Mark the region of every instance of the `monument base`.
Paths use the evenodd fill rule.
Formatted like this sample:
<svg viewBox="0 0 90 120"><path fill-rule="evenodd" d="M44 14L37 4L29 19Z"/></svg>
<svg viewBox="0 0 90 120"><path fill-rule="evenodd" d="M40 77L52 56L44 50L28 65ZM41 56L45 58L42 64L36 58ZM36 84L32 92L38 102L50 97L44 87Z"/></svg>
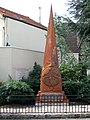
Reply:
<svg viewBox="0 0 90 120"><path fill-rule="evenodd" d="M61 105L63 105L63 103L66 103L67 105L68 101L68 100L66 96L63 91L59 93L53 93L55 92L51 93L53 92L47 93L43 92L45 93L41 93L40 90L36 97L36 105L48 105L46 104L51 105L58 105L56 104Z"/></svg>

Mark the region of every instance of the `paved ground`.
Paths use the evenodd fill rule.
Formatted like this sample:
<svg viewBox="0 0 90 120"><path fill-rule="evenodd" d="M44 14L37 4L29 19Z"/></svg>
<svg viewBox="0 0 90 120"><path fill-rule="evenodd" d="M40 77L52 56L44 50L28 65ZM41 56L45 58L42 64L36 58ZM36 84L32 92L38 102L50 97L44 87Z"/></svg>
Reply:
<svg viewBox="0 0 90 120"><path fill-rule="evenodd" d="M90 118L78 118L74 119L70 118L72 119L67 118L65 119L8 119L11 120L90 120ZM1 120L9 120L7 119L0 119Z"/></svg>
<svg viewBox="0 0 90 120"><path fill-rule="evenodd" d="M60 119L62 118L58 119L54 119L50 118L52 119L22 119L25 120L90 120L90 118L77 118L75 119L73 118L69 119L71 118Z"/></svg>
<svg viewBox="0 0 90 120"><path fill-rule="evenodd" d="M72 119L67 118L65 119L30 119L31 120L90 120L90 118L78 118L74 119L70 118ZM28 120L29 120L29 119L28 119Z"/></svg>

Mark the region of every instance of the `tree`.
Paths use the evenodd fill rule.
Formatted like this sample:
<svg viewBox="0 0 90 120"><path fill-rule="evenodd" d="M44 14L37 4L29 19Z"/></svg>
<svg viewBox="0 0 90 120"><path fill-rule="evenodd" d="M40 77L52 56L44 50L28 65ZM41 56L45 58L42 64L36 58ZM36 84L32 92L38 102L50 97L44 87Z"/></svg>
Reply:
<svg viewBox="0 0 90 120"><path fill-rule="evenodd" d="M56 13L54 19L55 29L57 42L57 46L59 55L58 58L59 56L59 64L67 64L71 66L75 65L76 63L76 62L75 58L73 54L69 48L67 42L66 41L66 37L69 30L68 27L67 23L63 23L61 20L61 17L56 15Z"/></svg>
<svg viewBox="0 0 90 120"><path fill-rule="evenodd" d="M72 0L70 1L69 2L69 10L68 10L71 15L73 15L73 18L77 21L75 22L74 22L70 19L72 18L67 18L68 23L71 29L74 30L79 37L80 39L79 46L81 50L80 53L80 57L83 62L87 63L87 64L90 68L89 64L90 66L90 0Z"/></svg>
<svg viewBox="0 0 90 120"><path fill-rule="evenodd" d="M33 68L33 70L29 72L29 75L26 81L34 91L36 95L40 89L40 80L42 67L35 62Z"/></svg>
<svg viewBox="0 0 90 120"><path fill-rule="evenodd" d="M71 14L73 14L73 17L77 20L76 25L75 27L78 33L79 34L81 39L88 41L89 40L90 42L90 16L89 18L90 14L90 0L71 0L70 2L69 0L70 9L69 7L70 13Z"/></svg>

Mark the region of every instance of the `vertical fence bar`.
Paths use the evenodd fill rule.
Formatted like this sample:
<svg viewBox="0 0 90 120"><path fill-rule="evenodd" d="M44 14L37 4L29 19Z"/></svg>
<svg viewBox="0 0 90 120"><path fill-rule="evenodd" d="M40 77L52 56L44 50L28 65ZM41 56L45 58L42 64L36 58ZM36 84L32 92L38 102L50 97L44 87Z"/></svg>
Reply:
<svg viewBox="0 0 90 120"><path fill-rule="evenodd" d="M88 103L86 106L87 108L87 112L90 112L88 109L88 105L89 107ZM88 97L88 101L90 101L89 95Z"/></svg>
<svg viewBox="0 0 90 120"><path fill-rule="evenodd" d="M59 106L59 96L57 96L57 104L56 105L57 109L57 113L59 113L59 108L58 110Z"/></svg>
<svg viewBox="0 0 90 120"><path fill-rule="evenodd" d="M68 111L68 109L67 106L68 108L67 103L67 99L66 101L66 114Z"/></svg>
<svg viewBox="0 0 90 120"><path fill-rule="evenodd" d="M77 97L78 101L78 106L77 113L79 110L79 99Z"/></svg>

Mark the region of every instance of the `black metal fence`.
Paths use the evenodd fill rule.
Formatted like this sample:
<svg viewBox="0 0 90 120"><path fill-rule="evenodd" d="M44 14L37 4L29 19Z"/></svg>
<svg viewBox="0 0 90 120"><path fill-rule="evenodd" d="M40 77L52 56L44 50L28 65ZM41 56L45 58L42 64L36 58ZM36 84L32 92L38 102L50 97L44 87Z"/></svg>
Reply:
<svg viewBox="0 0 90 120"><path fill-rule="evenodd" d="M59 95L47 95L40 97L36 96L38 97L27 95L10 95L8 96L0 96L0 113L16 113L14 114L19 113L86 113L90 112L90 96L79 96L71 95L67 95L66 99L65 96Z"/></svg>

